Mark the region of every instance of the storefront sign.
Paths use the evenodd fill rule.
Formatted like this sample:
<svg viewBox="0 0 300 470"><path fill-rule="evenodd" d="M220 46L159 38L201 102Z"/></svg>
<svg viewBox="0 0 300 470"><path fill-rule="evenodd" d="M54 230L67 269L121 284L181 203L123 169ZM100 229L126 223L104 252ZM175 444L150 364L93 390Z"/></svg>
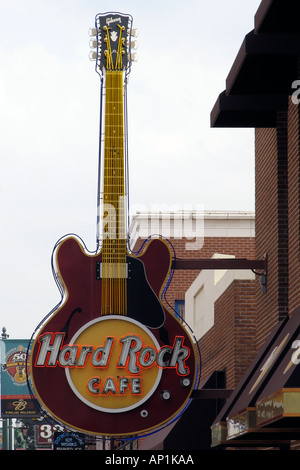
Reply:
<svg viewBox="0 0 300 470"><path fill-rule="evenodd" d="M283 417L299 417L300 413L300 389L281 390L272 396L264 399L260 401L257 405L257 426L268 424L267 423L277 420Z"/></svg>
<svg viewBox="0 0 300 470"><path fill-rule="evenodd" d="M0 341L1 345L1 415L3 418L24 417L36 417L38 414L28 387L27 380L27 376L29 373L29 363L25 361L27 360L27 352L28 340L17 340L3 339Z"/></svg>
<svg viewBox="0 0 300 470"><path fill-rule="evenodd" d="M182 327L178 330L181 334L173 334L169 330L168 338L173 340L166 344L161 344L158 331L151 330L135 320L125 317L111 315L101 317L82 326L73 336L69 342L65 342L65 332L47 332L39 336L35 343L32 367L33 382L40 400L53 416L62 423L80 430L107 435L131 434L155 427L176 416L187 403L196 380L196 369L195 356L192 343ZM76 413L72 413L72 406Z"/></svg>
<svg viewBox="0 0 300 470"><path fill-rule="evenodd" d="M255 427L255 409L248 409L238 415L228 418L227 423L227 438L229 439L237 437L244 434Z"/></svg>
<svg viewBox="0 0 300 470"><path fill-rule="evenodd" d="M160 377L163 369L168 368L175 369L182 378L190 373L185 361L190 355L190 349L184 345L184 336L176 337L172 346L166 346L159 348L154 338L144 329L139 328L138 334L131 334L119 337L111 336L106 336L103 344L94 346L87 344L76 344L77 338L74 338L75 344L62 346L64 335L60 333L52 334L46 334L39 338L40 347L35 363L36 367L65 367L69 384L75 394L91 406L104 411L108 410L116 412L128 407L128 400L123 400L128 396L133 397L129 401L131 406L138 406L141 400L145 401L145 397L152 393L156 387L157 381ZM89 370L90 374L83 380L83 371ZM147 374L146 370L151 370L151 374ZM107 400L108 396L112 396L112 400ZM116 409L114 403L119 403ZM100 399L105 396L105 401ZM107 402L112 403L107 406ZM121 405L125 402L125 407Z"/></svg>
<svg viewBox="0 0 300 470"><path fill-rule="evenodd" d="M101 138L103 142L103 187L99 196L98 227L97 238L101 243L101 251L94 254L88 253L82 241L74 236L66 236L57 244L53 254L53 267L62 297L61 304L45 322L34 341L32 349L31 371L34 387L41 406L54 418L68 427L87 433L118 436L140 434L161 426L176 418L187 405L196 380L197 372L196 355L192 340L184 326L165 307L161 301L171 278L173 251L170 244L161 237L150 237L136 256L128 252L128 243L126 206L127 196L126 127L125 78L130 69L132 17L118 13L98 14L95 19L97 47L97 72L105 77L103 100L105 106L101 112L104 116Z"/></svg>
<svg viewBox="0 0 300 470"><path fill-rule="evenodd" d="M58 425L54 426L50 424L41 424L37 426L37 442L38 446L52 446L53 442L54 433L57 432L62 432L64 431L63 427L62 427Z"/></svg>
<svg viewBox="0 0 300 470"><path fill-rule="evenodd" d="M85 450L85 441L84 436L81 435L77 433L71 432L55 432L54 434L53 445L54 450Z"/></svg>

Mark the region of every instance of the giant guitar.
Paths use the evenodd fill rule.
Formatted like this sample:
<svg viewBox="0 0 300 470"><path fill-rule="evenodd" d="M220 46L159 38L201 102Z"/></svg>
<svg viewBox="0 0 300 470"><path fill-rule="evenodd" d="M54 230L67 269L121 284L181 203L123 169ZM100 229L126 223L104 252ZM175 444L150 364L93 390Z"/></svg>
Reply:
<svg viewBox="0 0 300 470"><path fill-rule="evenodd" d="M133 29L131 16L117 13L107 13L96 15L93 41L95 46L96 69L101 77L101 146L99 199L101 203L99 247L92 253L88 251L81 239L72 235L65 236L58 242L53 253L54 276L62 295L60 303L44 320L33 335L32 342L30 373L33 390L41 411L68 428L92 435L114 436L139 435L159 428L177 417L188 404L197 378L197 364L194 343L187 330L164 305L160 298L170 276L172 253L169 244L160 237L149 240L137 256L128 249L126 213L127 179L126 160L126 93L127 79L132 60Z"/></svg>

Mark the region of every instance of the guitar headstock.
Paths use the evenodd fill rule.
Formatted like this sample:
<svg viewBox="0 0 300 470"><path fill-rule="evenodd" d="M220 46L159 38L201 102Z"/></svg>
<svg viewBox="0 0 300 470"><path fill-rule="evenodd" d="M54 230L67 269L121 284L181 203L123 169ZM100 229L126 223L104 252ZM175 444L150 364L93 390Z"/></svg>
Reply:
<svg viewBox="0 0 300 470"><path fill-rule="evenodd" d="M90 59L96 61L96 71L102 75L104 70L109 71L129 71L132 61L135 60L135 52L137 31L132 28L132 16L119 13L106 13L96 15L95 20L95 27L90 29L89 33L91 37L90 45L92 49L90 55Z"/></svg>

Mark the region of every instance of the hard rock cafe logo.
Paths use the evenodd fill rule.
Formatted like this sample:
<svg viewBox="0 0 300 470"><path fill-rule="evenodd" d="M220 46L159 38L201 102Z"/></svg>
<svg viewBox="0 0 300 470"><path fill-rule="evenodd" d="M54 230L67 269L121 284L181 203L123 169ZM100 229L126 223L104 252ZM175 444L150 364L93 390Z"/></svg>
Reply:
<svg viewBox="0 0 300 470"><path fill-rule="evenodd" d="M5 356L5 362L2 367L2 370L7 372L15 385L22 385L27 383L26 367L27 369L27 374L29 374L29 364L26 364L26 355L27 355L26 351L22 345L20 345L8 351Z"/></svg>
<svg viewBox="0 0 300 470"><path fill-rule="evenodd" d="M118 316L110 315L85 324L75 335L67 345L63 345L64 339L64 333L58 332L54 333L46 332L38 338L39 347L35 362L35 368L52 368L59 367L64 368L67 380L71 389L82 402L91 407L98 410L111 413L119 413L135 408L147 400L155 392L164 369L174 369L181 378L191 383L189 377L190 370L186 363L191 351L184 343L185 336L176 336L171 344L160 347L154 335L140 323L128 318L123 319Z"/></svg>

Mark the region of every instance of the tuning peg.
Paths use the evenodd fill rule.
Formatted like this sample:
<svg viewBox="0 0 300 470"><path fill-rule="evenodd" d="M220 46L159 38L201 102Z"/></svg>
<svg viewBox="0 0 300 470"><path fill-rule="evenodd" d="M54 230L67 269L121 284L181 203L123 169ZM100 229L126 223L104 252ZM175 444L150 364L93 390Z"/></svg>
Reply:
<svg viewBox="0 0 300 470"><path fill-rule="evenodd" d="M138 56L136 52L132 52L131 55L131 57L130 57L130 54L128 58L130 61L130 58L132 59L131 60L131 61L136 62L138 61Z"/></svg>
<svg viewBox="0 0 300 470"><path fill-rule="evenodd" d="M131 36L137 38L138 36L138 30L137 28L133 28L131 31ZM130 34L130 31L129 32Z"/></svg>
<svg viewBox="0 0 300 470"><path fill-rule="evenodd" d="M98 57L97 51L92 51L89 53L89 57L90 61L96 61Z"/></svg>
<svg viewBox="0 0 300 470"><path fill-rule="evenodd" d="M89 44L90 46L90 48L95 49L96 49L98 45L98 41L95 39L91 39Z"/></svg>
<svg viewBox="0 0 300 470"><path fill-rule="evenodd" d="M98 32L98 30L96 28L92 27L88 29L90 30L88 31L90 36L93 37L91 36L96 36Z"/></svg>
<svg viewBox="0 0 300 470"><path fill-rule="evenodd" d="M131 48L131 49L136 50L138 46L138 42L135 40L131 40L130 44Z"/></svg>
<svg viewBox="0 0 300 470"><path fill-rule="evenodd" d="M127 46L131 48L133 51L133 49L137 49L138 45L138 41L136 40L131 39L131 41L128 37L127 42Z"/></svg>

